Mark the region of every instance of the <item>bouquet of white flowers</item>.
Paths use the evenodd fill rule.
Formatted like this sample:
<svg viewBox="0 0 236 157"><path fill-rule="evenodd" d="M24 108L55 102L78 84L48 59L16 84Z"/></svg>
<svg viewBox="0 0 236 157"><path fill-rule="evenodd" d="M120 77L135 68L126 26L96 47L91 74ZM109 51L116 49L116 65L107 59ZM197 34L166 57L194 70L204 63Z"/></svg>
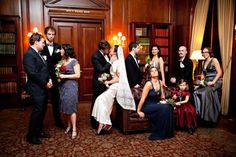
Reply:
<svg viewBox="0 0 236 157"><path fill-rule="evenodd" d="M102 83L106 83L104 82L107 81L111 79L111 78L110 74L106 73L101 74L98 78L98 81ZM107 87L110 85L106 85Z"/></svg>

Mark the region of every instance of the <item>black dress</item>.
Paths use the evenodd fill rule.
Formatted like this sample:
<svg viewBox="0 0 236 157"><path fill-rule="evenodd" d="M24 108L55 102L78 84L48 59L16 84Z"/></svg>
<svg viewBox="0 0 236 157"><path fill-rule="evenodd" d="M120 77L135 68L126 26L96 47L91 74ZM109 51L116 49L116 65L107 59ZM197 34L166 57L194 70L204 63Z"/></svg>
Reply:
<svg viewBox="0 0 236 157"><path fill-rule="evenodd" d="M159 140L173 137L174 135L174 127L173 114L173 110L171 106L167 104L164 104L160 103L161 91L161 89L156 91L155 90L152 83L152 88L149 92L147 97L142 108L142 110L145 114L146 117L150 120L152 127L152 132L150 136L149 137L150 140Z"/></svg>

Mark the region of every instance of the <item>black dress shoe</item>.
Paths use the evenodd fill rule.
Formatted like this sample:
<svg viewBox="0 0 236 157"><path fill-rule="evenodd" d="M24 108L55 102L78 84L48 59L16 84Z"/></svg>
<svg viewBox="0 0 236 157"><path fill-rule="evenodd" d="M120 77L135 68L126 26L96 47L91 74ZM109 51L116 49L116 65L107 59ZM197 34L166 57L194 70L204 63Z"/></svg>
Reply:
<svg viewBox="0 0 236 157"><path fill-rule="evenodd" d="M39 138L50 138L51 136L47 133L44 131L43 131L39 134Z"/></svg>
<svg viewBox="0 0 236 157"><path fill-rule="evenodd" d="M188 128L188 133L192 135L193 135L194 131L193 128Z"/></svg>
<svg viewBox="0 0 236 157"><path fill-rule="evenodd" d="M36 137L27 137L26 141L31 144L36 144L34 145L42 144L42 142Z"/></svg>

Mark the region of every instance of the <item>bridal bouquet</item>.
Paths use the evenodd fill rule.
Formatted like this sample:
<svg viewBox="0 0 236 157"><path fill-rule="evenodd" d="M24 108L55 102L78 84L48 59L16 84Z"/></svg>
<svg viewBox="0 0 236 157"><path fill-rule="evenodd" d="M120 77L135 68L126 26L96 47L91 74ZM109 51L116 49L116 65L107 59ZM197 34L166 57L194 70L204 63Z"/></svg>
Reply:
<svg viewBox="0 0 236 157"><path fill-rule="evenodd" d="M56 66L55 68L55 72L58 79L57 79L59 83L61 80L59 77L60 74L65 74L67 70L66 71L66 67L62 64L64 64L64 61L60 61Z"/></svg>
<svg viewBox="0 0 236 157"><path fill-rule="evenodd" d="M98 78L98 81L102 83L106 83L104 82L107 81L111 79L111 78L110 74L106 73L101 74ZM106 86L108 86L107 84Z"/></svg>

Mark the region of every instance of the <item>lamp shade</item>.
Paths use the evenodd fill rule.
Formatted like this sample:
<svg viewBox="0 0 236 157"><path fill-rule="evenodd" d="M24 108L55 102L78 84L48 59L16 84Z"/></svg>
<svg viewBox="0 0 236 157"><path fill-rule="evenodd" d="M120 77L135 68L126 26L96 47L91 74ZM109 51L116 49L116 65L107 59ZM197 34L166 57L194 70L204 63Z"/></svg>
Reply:
<svg viewBox="0 0 236 157"><path fill-rule="evenodd" d="M200 60L204 60L205 59L202 55L201 50L194 50L191 56L190 57L191 60L196 60L196 61Z"/></svg>

